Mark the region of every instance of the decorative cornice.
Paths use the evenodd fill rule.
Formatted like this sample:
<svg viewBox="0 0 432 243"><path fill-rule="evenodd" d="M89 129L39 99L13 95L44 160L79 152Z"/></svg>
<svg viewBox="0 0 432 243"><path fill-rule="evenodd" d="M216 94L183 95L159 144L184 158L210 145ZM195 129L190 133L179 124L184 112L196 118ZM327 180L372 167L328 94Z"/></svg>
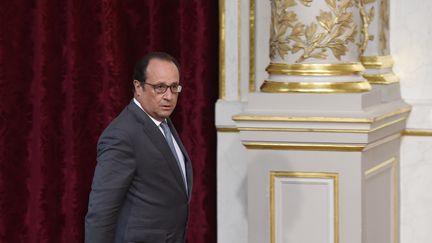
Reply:
<svg viewBox="0 0 432 243"><path fill-rule="evenodd" d="M404 122L406 120L406 116L401 118L397 119L381 125L371 129L337 129L315 128L283 128L285 127L279 128L257 127L239 127L237 128L233 127L230 129L237 132L242 131L249 131L262 132L266 131L277 132L299 132L332 133L371 133L395 124L400 122Z"/></svg>
<svg viewBox="0 0 432 243"><path fill-rule="evenodd" d="M410 112L412 107L406 107L395 111L378 116L370 118L352 117L306 117L284 116L271 116L249 115L238 115L231 117L235 121L260 121L295 122L319 122L342 123L372 123L394 116L401 114Z"/></svg>
<svg viewBox="0 0 432 243"><path fill-rule="evenodd" d="M391 142L401 137L401 133L397 133L384 138L383 138L372 143L366 144L359 144L337 143L296 143L274 142L242 142L245 147L249 149L268 150L296 150L319 151L329 151L352 152L357 152L366 151L386 143Z"/></svg>
<svg viewBox="0 0 432 243"><path fill-rule="evenodd" d="M367 81L347 82L278 82L265 80L261 87L261 92L278 93L351 93L366 92L371 90L371 85Z"/></svg>
<svg viewBox="0 0 432 243"><path fill-rule="evenodd" d="M218 127L217 130L218 132L231 133L237 133L241 131L269 131L292 132L315 132L338 133L368 133L373 132L378 130L406 119L406 118L399 119L394 122L384 124L384 125L371 130L355 129L321 129L299 128L269 128L247 127ZM406 129L402 132L402 136L432 136L432 130L412 129Z"/></svg>

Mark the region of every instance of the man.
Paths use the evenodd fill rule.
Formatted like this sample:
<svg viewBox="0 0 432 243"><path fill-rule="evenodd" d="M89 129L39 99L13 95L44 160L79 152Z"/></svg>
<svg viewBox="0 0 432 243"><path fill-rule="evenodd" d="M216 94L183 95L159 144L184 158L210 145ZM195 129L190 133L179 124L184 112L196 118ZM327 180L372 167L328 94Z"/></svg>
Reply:
<svg viewBox="0 0 432 243"><path fill-rule="evenodd" d="M192 171L191 162L181 141L169 118L175 107L182 87L179 82L179 66L176 60L166 53L156 52L147 55L138 62L135 67L133 84L134 88L134 97L128 106L111 123L102 134L99 140L97 148L97 164L93 180L88 209L85 221L85 239L87 243L135 242L156 243L161 242L176 243L185 242L188 211L192 188Z"/></svg>

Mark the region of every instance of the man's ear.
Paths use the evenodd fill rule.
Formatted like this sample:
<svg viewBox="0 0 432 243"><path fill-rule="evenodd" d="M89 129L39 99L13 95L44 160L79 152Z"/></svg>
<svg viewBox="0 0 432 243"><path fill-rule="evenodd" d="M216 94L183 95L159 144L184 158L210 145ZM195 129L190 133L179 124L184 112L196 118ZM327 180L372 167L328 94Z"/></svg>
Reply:
<svg viewBox="0 0 432 243"><path fill-rule="evenodd" d="M140 81L136 80L135 81L134 79L133 84L135 90L139 88L141 85Z"/></svg>

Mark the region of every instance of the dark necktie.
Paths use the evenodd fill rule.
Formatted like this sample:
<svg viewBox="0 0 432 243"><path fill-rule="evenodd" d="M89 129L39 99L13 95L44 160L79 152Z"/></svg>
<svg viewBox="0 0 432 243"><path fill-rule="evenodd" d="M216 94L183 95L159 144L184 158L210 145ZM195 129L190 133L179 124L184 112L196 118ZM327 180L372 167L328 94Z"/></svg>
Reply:
<svg viewBox="0 0 432 243"><path fill-rule="evenodd" d="M160 125L165 135L165 138L176 160L181 173L186 186L186 183L184 173L175 149L172 137L172 134L168 125L166 121L163 121Z"/></svg>

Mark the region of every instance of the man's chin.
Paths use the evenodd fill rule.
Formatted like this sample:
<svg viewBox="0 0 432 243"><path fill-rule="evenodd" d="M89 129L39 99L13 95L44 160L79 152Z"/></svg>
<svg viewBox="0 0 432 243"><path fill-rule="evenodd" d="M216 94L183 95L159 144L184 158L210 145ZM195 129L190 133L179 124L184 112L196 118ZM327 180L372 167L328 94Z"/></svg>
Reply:
<svg viewBox="0 0 432 243"><path fill-rule="evenodd" d="M168 111L163 111L158 114L158 116L164 119L168 118L172 113L172 110Z"/></svg>

